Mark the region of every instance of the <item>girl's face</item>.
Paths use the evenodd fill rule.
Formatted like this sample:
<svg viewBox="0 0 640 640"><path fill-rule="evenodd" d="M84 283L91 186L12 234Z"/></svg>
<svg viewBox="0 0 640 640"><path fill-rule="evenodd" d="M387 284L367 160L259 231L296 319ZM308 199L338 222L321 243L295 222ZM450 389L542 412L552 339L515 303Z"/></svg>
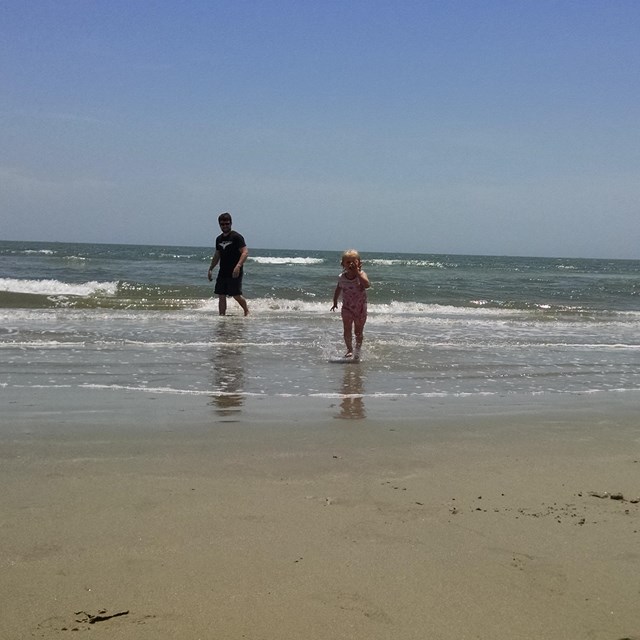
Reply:
<svg viewBox="0 0 640 640"><path fill-rule="evenodd" d="M342 261L342 267L346 270L357 270L359 267L360 261L358 258L350 257L345 257Z"/></svg>

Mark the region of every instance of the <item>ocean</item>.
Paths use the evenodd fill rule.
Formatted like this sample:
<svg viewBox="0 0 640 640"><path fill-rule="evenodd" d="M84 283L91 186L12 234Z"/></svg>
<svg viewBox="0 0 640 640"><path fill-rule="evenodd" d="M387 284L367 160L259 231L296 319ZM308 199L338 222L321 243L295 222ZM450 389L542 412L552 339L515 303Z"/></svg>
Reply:
<svg viewBox="0 0 640 640"><path fill-rule="evenodd" d="M96 390L142 394L201 397L217 409L220 417L235 415L264 397L282 402L311 400L335 409L337 417L358 418L378 409L399 413L409 400L414 411L438 399L600 394L607 398L640 392L640 261L362 252L363 266L372 283L361 363L341 366L328 361L344 352L340 312L331 312L332 295L340 268L340 252L252 249L245 267L244 290L252 314L246 318L232 299L226 317L218 316L212 284L206 279L211 247L151 246L0 241L0 398L24 397L41 390L81 393Z"/></svg>

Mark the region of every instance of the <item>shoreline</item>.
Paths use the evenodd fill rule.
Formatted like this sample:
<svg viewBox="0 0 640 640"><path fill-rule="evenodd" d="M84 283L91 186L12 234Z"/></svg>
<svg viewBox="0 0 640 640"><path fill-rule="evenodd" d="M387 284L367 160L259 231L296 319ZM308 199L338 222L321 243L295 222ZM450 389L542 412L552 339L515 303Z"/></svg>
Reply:
<svg viewBox="0 0 640 640"><path fill-rule="evenodd" d="M297 639L351 638L522 639L557 638L606 640L638 637L640 625L637 597L640 587L640 504L640 448L635 397L527 399L510 398L499 403L433 403L421 415L402 403L388 403L408 410L390 418L367 400L367 419L336 419L335 407L265 401L220 419L215 407L186 398L144 399L100 392L79 405L44 394L27 405L11 405L1 418L2 552L0 635L4 638L53 638L90 630L92 636L121 640L154 638Z"/></svg>
<svg viewBox="0 0 640 640"><path fill-rule="evenodd" d="M119 388L6 386L0 388L0 400L4 408L0 420L0 437L30 424L36 427L48 421L52 427L92 431L92 425L122 427L141 430L172 428L178 423L201 426L230 422L246 424L312 424L334 419L356 422L360 420L424 424L497 416L555 415L560 419L575 420L576 416L591 420L598 415L603 420L629 419L636 416L640 407L640 390L581 392L520 393L516 392L436 395L432 396L393 394L369 395L346 389L342 392L302 395L289 394L273 395L229 393L225 394L182 392L166 392L150 389Z"/></svg>

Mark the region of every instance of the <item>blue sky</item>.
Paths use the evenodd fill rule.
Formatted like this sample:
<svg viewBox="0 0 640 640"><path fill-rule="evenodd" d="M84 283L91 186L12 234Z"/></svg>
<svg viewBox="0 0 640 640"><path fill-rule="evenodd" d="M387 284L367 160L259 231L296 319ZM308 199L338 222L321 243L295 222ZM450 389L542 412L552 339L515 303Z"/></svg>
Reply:
<svg viewBox="0 0 640 640"><path fill-rule="evenodd" d="M0 235L1 239L210 245L217 231L217 213L231 210L235 225L252 247L378 251L627 258L640 258L640 3L634 1L440 1L418 0L233 1L5 0L0 3Z"/></svg>

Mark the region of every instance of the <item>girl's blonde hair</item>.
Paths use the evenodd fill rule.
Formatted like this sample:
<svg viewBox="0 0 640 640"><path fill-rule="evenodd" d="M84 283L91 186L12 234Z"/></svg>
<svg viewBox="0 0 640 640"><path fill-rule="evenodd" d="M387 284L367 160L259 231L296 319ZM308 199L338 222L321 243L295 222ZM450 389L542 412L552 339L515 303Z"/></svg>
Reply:
<svg viewBox="0 0 640 640"><path fill-rule="evenodd" d="M360 255L359 254L357 250L353 249L350 249L343 252L341 260L341 264L344 264L345 261L351 259L358 260L356 261L361 261Z"/></svg>

